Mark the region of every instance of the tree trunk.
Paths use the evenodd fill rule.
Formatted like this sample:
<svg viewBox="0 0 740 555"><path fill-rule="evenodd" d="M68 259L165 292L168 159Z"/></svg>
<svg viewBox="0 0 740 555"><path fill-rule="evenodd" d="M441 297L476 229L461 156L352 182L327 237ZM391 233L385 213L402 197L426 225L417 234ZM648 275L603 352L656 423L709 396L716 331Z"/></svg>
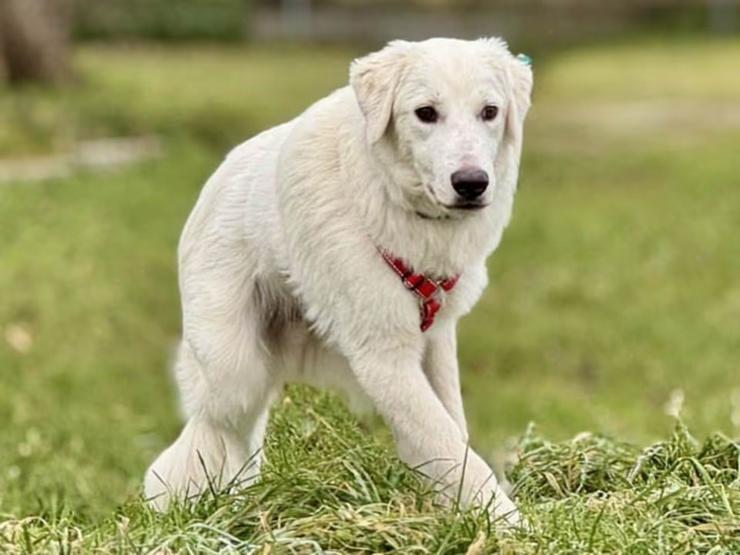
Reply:
<svg viewBox="0 0 740 555"><path fill-rule="evenodd" d="M5 61L4 56L4 51L2 37L2 31L0 28L0 86L4 85L7 80L7 73Z"/></svg>
<svg viewBox="0 0 740 555"><path fill-rule="evenodd" d="M0 54L3 60L4 70L0 71L9 83L34 82L57 84L67 80L71 74L69 62L67 23L59 0L0 0Z"/></svg>

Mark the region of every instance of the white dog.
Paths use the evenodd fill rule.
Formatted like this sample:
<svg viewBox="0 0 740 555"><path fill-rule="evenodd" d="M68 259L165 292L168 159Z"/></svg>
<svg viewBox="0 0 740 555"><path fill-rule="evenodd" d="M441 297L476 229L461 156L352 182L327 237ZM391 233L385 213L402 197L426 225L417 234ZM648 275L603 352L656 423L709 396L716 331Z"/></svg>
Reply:
<svg viewBox="0 0 740 555"><path fill-rule="evenodd" d="M456 321L471 309L487 284L486 257L496 248L511 215L522 142L523 122L531 101L532 73L526 62L512 56L504 42L494 39L471 41L435 39L417 43L398 41L351 64L350 84L318 102L295 120L267 131L235 148L207 183L184 229L179 248L179 271L183 313L183 335L175 370L187 422L179 438L155 460L145 476L145 492L155 506L164 510L171 499L200 493L215 479L221 486L242 475L256 476L269 409L287 381L339 387L369 399L392 429L401 460L420 469L451 495L461 493L464 504L489 503L494 516L515 522L519 515L482 458L469 450L456 355Z"/></svg>

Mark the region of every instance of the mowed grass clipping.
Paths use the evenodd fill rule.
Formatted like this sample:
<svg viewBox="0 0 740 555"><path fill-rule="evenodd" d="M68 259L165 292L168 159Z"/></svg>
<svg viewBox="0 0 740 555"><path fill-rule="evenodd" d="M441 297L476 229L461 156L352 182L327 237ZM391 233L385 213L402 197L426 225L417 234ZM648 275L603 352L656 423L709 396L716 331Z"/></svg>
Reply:
<svg viewBox="0 0 740 555"><path fill-rule="evenodd" d="M356 51L225 48L85 47L76 54L82 80L71 91L0 92L0 105L11 118L0 130L0 152L9 157L63 149L81 137L157 133L164 138L166 156L116 173L81 175L47 182L0 184L0 552L263 552L383 552L443 553L530 552L734 553L739 551L738 438L740 431L740 216L736 69L740 41L687 41L573 50L536 64L535 104L530 117L514 220L490 265L491 285L474 312L461 323L459 344L465 400L474 447L508 475L530 528L497 532L484 515L439 507L415 475L398 462L386 434L375 423L360 426L335 397L294 388L272 416L264 480L242 492L210 494L194 507L182 507L165 516L150 513L139 497L143 469L180 431L178 409L167 368L180 325L175 266L176 239L203 183L232 143L299 113L304 106L346 81L347 65Z"/></svg>

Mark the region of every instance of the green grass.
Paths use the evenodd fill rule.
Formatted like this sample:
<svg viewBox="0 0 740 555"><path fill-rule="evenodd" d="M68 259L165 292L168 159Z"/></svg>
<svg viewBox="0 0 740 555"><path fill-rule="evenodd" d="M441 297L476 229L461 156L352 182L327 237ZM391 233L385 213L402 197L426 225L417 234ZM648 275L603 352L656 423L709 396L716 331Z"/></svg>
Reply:
<svg viewBox="0 0 740 555"><path fill-rule="evenodd" d="M44 183L0 184L0 552L140 552L254 550L366 552L388 551L461 553L474 543L479 552L739 552L740 546L740 487L737 437L740 433L740 255L740 171L737 164L737 41L682 41L572 50L536 66L535 106L530 118L515 218L491 264L491 286L477 308L461 325L460 352L467 409L474 446L499 467L506 467L531 530L494 531L481 514L455 512L435 506L428 491L394 457L385 435L354 421L334 397L293 389L272 418L264 480L241 493L212 495L194 508L181 507L164 516L149 513L139 498L142 470L179 430L175 394L166 368L180 326L174 254L178 234L201 186L230 143L287 118L344 81L352 52L333 50L132 47L85 47L76 53L82 81L69 91L0 91L0 111L11 115L0 131L2 157L66 149L75 139L152 132L164 136L166 156L113 174L85 174ZM668 415L681 407L681 423ZM704 440L695 443L684 425Z"/></svg>
<svg viewBox="0 0 740 555"><path fill-rule="evenodd" d="M361 428L334 397L291 388L274 415L267 444L268 462L260 481L236 492L208 492L194 506L176 506L164 515L152 513L137 497L131 499L110 516L90 525L68 505L44 515L9 519L0 525L0 549L22 552L135 552L158 553L272 552L405 553L487 553L590 552L661 553L694 552L732 553L740 549L740 523L735 516L740 510L740 445L717 433L699 445L679 422L671 438L643 449L584 433L570 441L554 444L529 430L516 447L520 461L510 469L518 500L529 521L529 529L499 529L480 511L457 512L437 505L430 490L383 445Z"/></svg>
<svg viewBox="0 0 740 555"><path fill-rule="evenodd" d="M221 150L244 139L248 135L297 115L311 102L346 82L352 52L327 48L300 49L296 47L277 47L269 49L252 49L206 45L173 47L156 44L112 47L104 43L77 49L78 82L67 89L53 93L29 87L15 95L0 90L0 112L8 115L8 122L0 128L0 157L52 150L63 150L80 138L156 133L176 138L192 138Z"/></svg>

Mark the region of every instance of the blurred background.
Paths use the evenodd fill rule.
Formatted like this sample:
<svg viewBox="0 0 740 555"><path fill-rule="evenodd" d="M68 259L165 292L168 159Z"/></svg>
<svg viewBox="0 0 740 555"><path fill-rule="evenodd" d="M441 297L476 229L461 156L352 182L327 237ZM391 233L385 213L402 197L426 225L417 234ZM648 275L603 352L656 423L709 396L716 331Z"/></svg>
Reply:
<svg viewBox="0 0 740 555"><path fill-rule="evenodd" d="M99 515L136 491L145 466L177 433L180 425L167 363L180 327L175 252L178 235L204 181L230 147L265 128L288 119L347 80L349 61L393 38L503 36L514 50L534 57L534 105L527 124L520 185L514 220L490 265L491 285L478 307L461 325L460 349L466 402L474 445L492 457L533 422L553 440L588 430L642 444L669 431L678 412L698 436L717 430L740 436L740 3L736 0L490 0L405 2L350 0L0 0L0 513L53 512L69 505L81 514Z"/></svg>

